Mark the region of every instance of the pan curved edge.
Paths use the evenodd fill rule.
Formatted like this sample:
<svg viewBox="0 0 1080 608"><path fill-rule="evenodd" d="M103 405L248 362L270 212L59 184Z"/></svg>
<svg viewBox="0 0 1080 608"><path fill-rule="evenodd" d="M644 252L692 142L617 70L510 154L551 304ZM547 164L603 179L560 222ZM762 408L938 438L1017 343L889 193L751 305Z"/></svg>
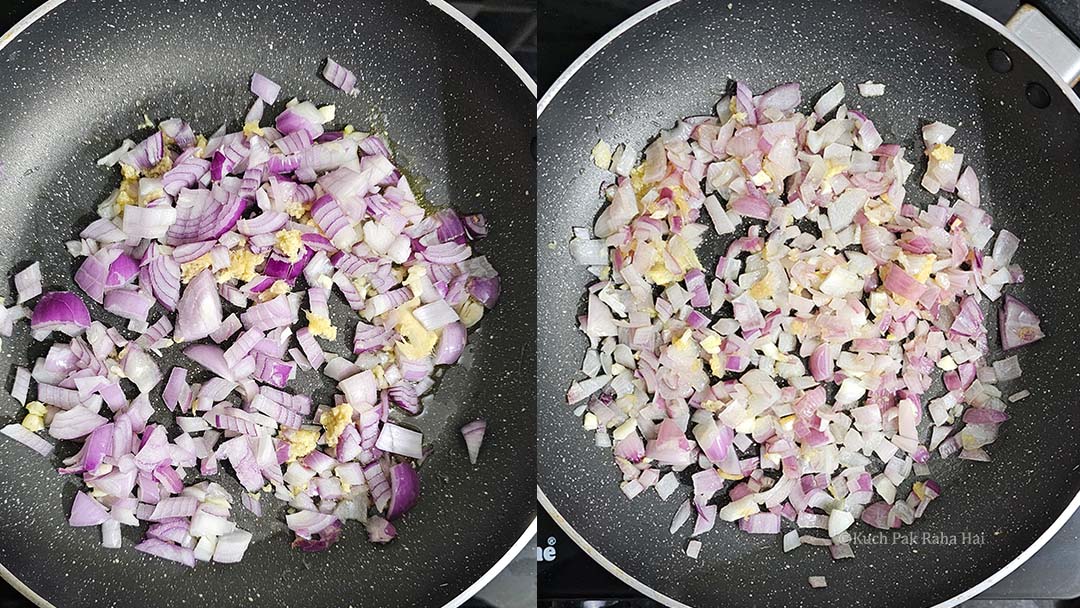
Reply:
<svg viewBox="0 0 1080 608"><path fill-rule="evenodd" d="M534 80L508 51L474 21L453 6L446 0L426 0L427 4L441 10L482 42L501 59L516 77L521 80L533 97L537 97L537 86ZM442 608L457 608L471 598L502 572L527 545L536 534L538 519L534 516L531 522L503 556L486 572L458 595L445 604ZM0 36L0 50L5 47L36 22L67 0L48 0L33 10ZM44 598L24 583L7 568L0 563L0 579L40 608L56 608L56 606Z"/></svg>
<svg viewBox="0 0 1080 608"><path fill-rule="evenodd" d="M683 0L660 0L634 14L605 34L577 57L556 79L538 102L537 117L541 116L560 91L584 65L619 36L665 9L677 4ZM537 500L564 533L592 559L621 581L651 599L671 608L693 608L661 593L634 578L602 555L560 514L538 483L537 488ZM1079 491L1046 530L1022 552L992 575L966 590L932 607L937 608L952 608L982 593L1020 567L1044 546L1071 518L1080 508L1080 493ZM1080 98L1050 65L1025 42L1014 35L1006 26L975 7L960 0L936 0L974 18L1004 37L1040 67L1058 88L1076 111L1080 113Z"/></svg>

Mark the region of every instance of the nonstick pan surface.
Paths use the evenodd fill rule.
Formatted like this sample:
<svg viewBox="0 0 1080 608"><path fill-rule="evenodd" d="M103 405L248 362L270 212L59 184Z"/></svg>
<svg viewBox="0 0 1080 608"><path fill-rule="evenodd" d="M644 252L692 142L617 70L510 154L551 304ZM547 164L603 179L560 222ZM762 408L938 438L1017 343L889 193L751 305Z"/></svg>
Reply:
<svg viewBox="0 0 1080 608"><path fill-rule="evenodd" d="M1074 279L1080 230L1075 219L1080 202L1074 178L1080 171L1080 117L1077 99L1006 33L1002 26L962 3L918 0L762 0L734 2L665 1L636 16L596 44L558 80L540 103L538 186L539 229L538 376L538 479L541 503L587 552L636 589L671 606L924 606L959 603L1004 576L1038 548L1074 512L1080 481L1080 444L1075 439L1080 361ZM779 536L749 536L726 524L704 535L701 556L695 561L683 555L687 531L671 536L667 529L679 501L647 492L630 502L621 494L610 450L598 449L565 402L566 389L579 368L588 341L575 327L589 275L571 261L566 245L573 226L591 226L601 204L597 187L606 175L590 163L589 153L598 138L640 149L658 132L682 116L709 113L731 79L746 81L756 92L787 81L800 81L807 100L841 80L848 86L847 102L871 115L887 141L900 141L913 162L921 151L920 126L937 119L959 128L954 143L980 175L984 201L999 228L1006 227L1023 238L1018 258L1027 278L1014 292L1037 309L1050 337L1020 352L1024 375L1013 390L1028 389L1033 395L1009 409L1012 417L991 449L994 462L932 461L932 475L943 483L944 494L910 530L918 543L858 544L855 558L834 562L825 551L804 549L784 556ZM917 186L926 161L919 160L908 188L908 202L925 206L932 198ZM887 84L884 98L860 98L853 85L870 79ZM992 48L1011 56L1011 72L996 72L986 58ZM1037 108L1028 100L1032 83L1049 93L1049 107ZM711 268L726 242L702 252L704 267ZM807 576L826 575L828 589L809 589Z"/></svg>
<svg viewBox="0 0 1080 608"><path fill-rule="evenodd" d="M0 268L40 259L48 287L73 289L73 262L62 246L86 224L95 206L117 184L118 174L93 163L125 137L140 139L150 132L135 129L145 113L155 121L179 115L207 135L225 119L235 131L253 97L248 90L250 74L257 70L282 85L282 99L267 111L273 117L291 95L337 105L337 123L387 132L399 160L428 201L486 214L492 235L478 246L503 275L502 300L471 336L467 362L448 370L415 423L436 450L421 470L423 496L418 506L399 522L399 538L385 547L368 544L362 525L350 523L339 543L321 555L293 551L278 502L259 520L238 505L233 510L240 526L256 535L242 563L229 565L203 564L192 570L132 550L141 532L126 528L123 550L101 549L97 528L72 529L65 523L77 482L54 472L60 456L43 460L14 442L0 441L0 557L4 578L44 606L440 606L461 604L519 550L534 519L533 477L534 253L526 244L534 242L534 161L529 146L535 127L535 85L499 46L445 3L416 0L256 0L176 1L71 0L48 3L0 39L0 244ZM360 94L351 98L320 79L321 64L328 55L358 73ZM9 387L15 365L28 363L29 334L24 328L2 343L0 362ZM458 428L477 417L489 421L479 465L471 466ZM303 377L295 389L326 401L334 390L327 378ZM0 424L18 420L21 408L10 398L0 400ZM192 366L175 352L161 366ZM342 301L331 313L352 327Z"/></svg>

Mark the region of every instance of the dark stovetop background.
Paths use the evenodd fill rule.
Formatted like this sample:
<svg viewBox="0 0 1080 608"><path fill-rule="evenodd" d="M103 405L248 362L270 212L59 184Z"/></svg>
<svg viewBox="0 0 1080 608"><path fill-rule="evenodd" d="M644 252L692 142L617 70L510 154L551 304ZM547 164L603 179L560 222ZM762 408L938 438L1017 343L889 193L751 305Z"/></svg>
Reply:
<svg viewBox="0 0 1080 608"><path fill-rule="evenodd" d="M624 585L581 551L539 506L537 585L540 608L641 608L659 606ZM1023 566L975 600L964 604L962 608L1080 608L1080 584L1080 518L1079 514L1046 546ZM565 69L594 42L623 21L650 4L652 0L538 0L540 42L543 51L539 65L538 86L541 97ZM1080 41L1080 0L1029 0L1072 35L1074 40ZM1021 4L1016 0L967 0L999 21L1005 22Z"/></svg>
<svg viewBox="0 0 1080 608"><path fill-rule="evenodd" d="M456 7L476 22L506 48L535 80L537 61L536 32L537 28L536 5L533 0L448 0ZM463 608L533 608L536 604L534 548L528 545L525 550L487 586L465 604ZM0 0L0 33L4 32L39 5L44 0ZM34 605L5 583L0 580L0 608L35 608Z"/></svg>

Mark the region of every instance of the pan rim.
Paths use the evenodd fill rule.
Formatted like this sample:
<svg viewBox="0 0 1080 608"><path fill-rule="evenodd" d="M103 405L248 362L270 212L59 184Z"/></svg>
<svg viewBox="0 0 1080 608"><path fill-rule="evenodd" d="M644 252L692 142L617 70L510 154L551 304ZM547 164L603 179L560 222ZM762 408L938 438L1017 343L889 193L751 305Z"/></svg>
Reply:
<svg viewBox="0 0 1080 608"><path fill-rule="evenodd" d="M533 98L537 98L537 86L535 81L506 49L476 23L446 0L426 0L427 4L441 10L475 36L494 52L522 82L530 92ZM535 515L530 524L504 555L481 576L458 595L445 604L442 608L457 608L481 590L506 568L527 545L536 534L538 520ZM67 0L49 0L28 14L0 36L0 51L38 20ZM24 583L0 562L0 578L28 599L41 608L58 608Z"/></svg>
<svg viewBox="0 0 1080 608"><path fill-rule="evenodd" d="M591 558L622 582L651 599L671 608L694 608L655 590L627 573L600 553L583 537L574 528L555 507L538 483L536 488L538 501L563 532ZM537 108L538 118L575 74L597 54L619 36L657 13L678 3L683 0L660 0L634 14L608 32L589 47L564 70L540 99ZM980 594L1016 570L1035 554L1067 523L1080 507L1080 492L1078 492L1062 512L1034 542L1016 557L992 575L970 588L929 608L952 608ZM1080 111L1080 98L1042 58L1026 43L1018 38L1001 23L980 10L960 0L937 0L972 17L999 33L1037 64L1050 78L1078 113Z"/></svg>

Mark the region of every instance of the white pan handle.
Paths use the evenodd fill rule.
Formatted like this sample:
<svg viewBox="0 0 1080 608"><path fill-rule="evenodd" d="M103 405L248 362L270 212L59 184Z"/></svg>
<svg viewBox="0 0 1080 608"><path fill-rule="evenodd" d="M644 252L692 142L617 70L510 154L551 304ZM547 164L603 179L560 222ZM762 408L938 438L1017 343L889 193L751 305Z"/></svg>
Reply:
<svg viewBox="0 0 1080 608"><path fill-rule="evenodd" d="M1063 81L1072 87L1080 81L1080 48L1048 18L1037 8L1029 4L1023 4L1005 25L1029 46L1056 71Z"/></svg>

